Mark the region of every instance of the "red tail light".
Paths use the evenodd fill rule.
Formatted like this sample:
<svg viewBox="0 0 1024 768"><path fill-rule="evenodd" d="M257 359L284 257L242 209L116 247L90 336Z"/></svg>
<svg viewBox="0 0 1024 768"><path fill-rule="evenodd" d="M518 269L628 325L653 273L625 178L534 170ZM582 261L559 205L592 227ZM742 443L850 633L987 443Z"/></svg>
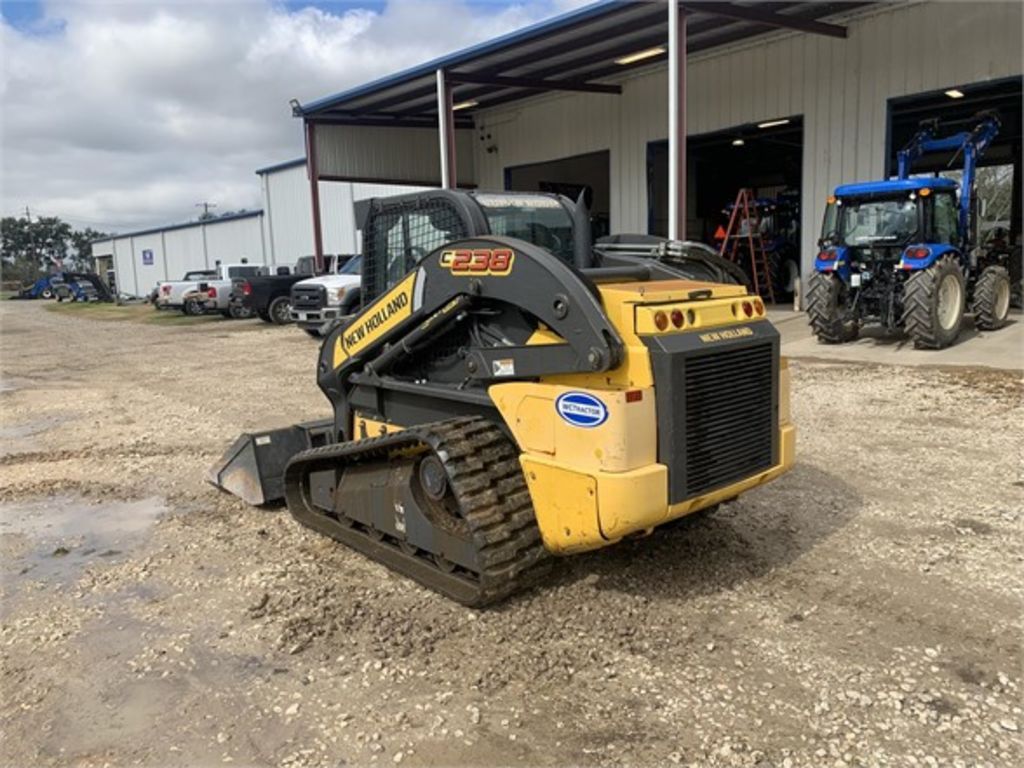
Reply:
<svg viewBox="0 0 1024 768"><path fill-rule="evenodd" d="M659 331L663 331L667 329L669 320L667 315L664 311L658 310L654 316L654 322Z"/></svg>
<svg viewBox="0 0 1024 768"><path fill-rule="evenodd" d="M682 328L684 323L684 316L681 310L677 309L671 311L671 319L672 323L675 328Z"/></svg>
<svg viewBox="0 0 1024 768"><path fill-rule="evenodd" d="M642 401L643 395L642 390L628 390L625 394L625 401L629 403Z"/></svg>
<svg viewBox="0 0 1024 768"><path fill-rule="evenodd" d="M744 314L749 318L752 317L754 311L753 306L750 301L744 301L742 304Z"/></svg>
<svg viewBox="0 0 1024 768"><path fill-rule="evenodd" d="M759 315L763 315L765 312L765 307L763 303L760 299L755 299L753 303L755 311Z"/></svg>
<svg viewBox="0 0 1024 768"><path fill-rule="evenodd" d="M251 295L252 291L251 285L248 281L242 282L242 291L243 295L247 296Z"/></svg>
<svg viewBox="0 0 1024 768"><path fill-rule="evenodd" d="M929 257L931 253L930 249L925 247L909 248L905 253L905 257L913 259L923 259Z"/></svg>
<svg viewBox="0 0 1024 768"><path fill-rule="evenodd" d="M214 299L217 297L217 289L212 286L208 288L207 294L209 298Z"/></svg>
<svg viewBox="0 0 1024 768"><path fill-rule="evenodd" d="M836 259L835 253L831 251L823 250L817 256L818 260L825 261L831 261Z"/></svg>
<svg viewBox="0 0 1024 768"><path fill-rule="evenodd" d="M165 286L161 286L161 293L165 295L169 294L171 291L171 286L167 285L163 285Z"/></svg>

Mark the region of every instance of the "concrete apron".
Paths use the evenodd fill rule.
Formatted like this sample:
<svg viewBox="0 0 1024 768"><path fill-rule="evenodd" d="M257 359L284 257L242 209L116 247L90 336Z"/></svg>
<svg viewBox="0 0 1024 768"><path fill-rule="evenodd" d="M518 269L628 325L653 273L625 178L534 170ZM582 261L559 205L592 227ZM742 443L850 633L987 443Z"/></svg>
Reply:
<svg viewBox="0 0 1024 768"><path fill-rule="evenodd" d="M859 339L851 343L835 345L819 343L812 333L805 313L791 310L770 308L768 315L781 334L783 354L792 357L863 363L920 366L980 367L1019 371L1024 370L1024 315L1017 309L1012 309L1007 325L996 331L978 331L974 326L972 317L966 315L958 341L944 350L917 350L903 333L886 333L880 326L863 327Z"/></svg>

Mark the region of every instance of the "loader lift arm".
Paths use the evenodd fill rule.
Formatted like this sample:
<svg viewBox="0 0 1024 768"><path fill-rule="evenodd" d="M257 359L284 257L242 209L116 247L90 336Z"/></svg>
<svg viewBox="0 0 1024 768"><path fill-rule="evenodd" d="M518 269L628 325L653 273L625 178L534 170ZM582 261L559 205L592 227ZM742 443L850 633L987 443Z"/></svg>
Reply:
<svg viewBox="0 0 1024 768"><path fill-rule="evenodd" d="M959 132L945 137L937 138L935 134L938 127L937 119L925 121L910 142L898 152L898 179L909 179L913 162L926 154L953 151L953 159L963 152L963 172L958 217L960 231L966 236L969 231L970 215L977 164L980 158L998 134L1001 124L998 116L993 113L982 113L979 121L972 130Z"/></svg>

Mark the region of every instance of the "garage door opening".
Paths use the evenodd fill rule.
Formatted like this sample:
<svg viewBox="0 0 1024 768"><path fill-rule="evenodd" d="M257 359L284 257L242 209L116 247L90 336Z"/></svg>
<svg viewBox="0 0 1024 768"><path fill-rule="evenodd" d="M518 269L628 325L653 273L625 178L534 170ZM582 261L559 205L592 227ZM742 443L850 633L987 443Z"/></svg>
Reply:
<svg viewBox="0 0 1024 768"><path fill-rule="evenodd" d="M539 191L561 194L575 201L583 192L590 211L594 238L608 234L610 229L610 151L601 151L550 161L505 168L505 189L511 191Z"/></svg>
<svg viewBox="0 0 1024 768"><path fill-rule="evenodd" d="M762 233L767 251L776 254L776 300L789 301L799 274L800 214L803 151L803 121L800 116L774 118L717 132L687 137L687 238L719 246L722 240L715 238L727 227L730 208L741 188L750 189L759 204ZM659 141L648 144L647 171L648 177L649 233L662 236L667 235L668 197L668 141Z"/></svg>
<svg viewBox="0 0 1024 768"><path fill-rule="evenodd" d="M1020 244L1022 232L1021 210L1022 110L1022 78L1017 77L990 82L953 86L947 89L889 100L889 136L886 168L888 176L893 177L897 171L897 152L908 143L926 120L938 119L937 136L944 136L961 131L969 131L978 124L981 113L994 111L1002 122L999 134L981 158L977 175L978 198L983 204L977 233L982 244L998 241ZM941 175L961 181L963 158L949 153L929 154L915 161L912 168L914 175Z"/></svg>

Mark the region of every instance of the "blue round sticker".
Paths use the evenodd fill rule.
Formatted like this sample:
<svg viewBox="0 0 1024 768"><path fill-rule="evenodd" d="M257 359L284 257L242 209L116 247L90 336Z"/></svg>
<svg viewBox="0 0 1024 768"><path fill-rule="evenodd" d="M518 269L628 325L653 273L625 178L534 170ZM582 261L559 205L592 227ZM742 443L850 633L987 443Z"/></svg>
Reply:
<svg viewBox="0 0 1024 768"><path fill-rule="evenodd" d="M606 421L609 413L607 408L601 400L587 393L575 391L565 393L558 397L555 404L556 410L562 419L573 426L588 428L597 427Z"/></svg>

